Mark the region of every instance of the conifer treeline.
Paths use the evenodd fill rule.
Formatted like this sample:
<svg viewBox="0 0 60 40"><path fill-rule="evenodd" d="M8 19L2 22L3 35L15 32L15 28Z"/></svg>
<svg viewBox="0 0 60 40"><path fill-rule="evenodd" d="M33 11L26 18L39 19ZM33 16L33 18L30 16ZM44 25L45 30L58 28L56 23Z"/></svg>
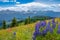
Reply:
<svg viewBox="0 0 60 40"><path fill-rule="evenodd" d="M14 17L11 22L11 24L9 24L9 28L14 27L17 25L17 19ZM7 23L4 19L2 23L2 28L5 29L6 29L8 24Z"/></svg>
<svg viewBox="0 0 60 40"><path fill-rule="evenodd" d="M9 25L9 29L10 28L18 26L19 23L18 22L16 18L14 17ZM2 24L2 28L5 29L7 28L7 24L6 20L3 20ZM29 24L30 24L30 15L29 17L25 19L24 24L24 25Z"/></svg>
<svg viewBox="0 0 60 40"><path fill-rule="evenodd" d="M18 20L14 17L9 25L7 24L6 20L3 20L2 24L2 28L5 29L8 27L8 28L15 27L19 25L21 24L19 23L23 23L25 25L35 22L39 20L39 21L42 20L52 19L54 17L44 17L46 16L42 17L39 16L31 18L30 17L29 15L25 20L16 21ZM8 26L7 27L7 25L8 25Z"/></svg>

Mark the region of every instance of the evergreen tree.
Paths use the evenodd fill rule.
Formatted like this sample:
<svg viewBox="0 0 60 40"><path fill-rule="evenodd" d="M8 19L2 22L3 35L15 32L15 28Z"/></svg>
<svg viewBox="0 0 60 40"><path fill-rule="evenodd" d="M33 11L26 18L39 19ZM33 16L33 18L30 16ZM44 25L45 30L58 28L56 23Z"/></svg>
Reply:
<svg viewBox="0 0 60 40"><path fill-rule="evenodd" d="M30 24L30 15L28 18L28 24Z"/></svg>
<svg viewBox="0 0 60 40"><path fill-rule="evenodd" d="M2 27L3 29L7 29L6 28L7 24L6 26L6 22L7 21L3 20Z"/></svg>
<svg viewBox="0 0 60 40"><path fill-rule="evenodd" d="M25 20L25 24L30 24L30 16L26 19Z"/></svg>
<svg viewBox="0 0 60 40"><path fill-rule="evenodd" d="M24 24L26 25L28 20L26 19L25 18L25 23Z"/></svg>
<svg viewBox="0 0 60 40"><path fill-rule="evenodd" d="M17 26L17 21L15 17L12 19L11 27Z"/></svg>

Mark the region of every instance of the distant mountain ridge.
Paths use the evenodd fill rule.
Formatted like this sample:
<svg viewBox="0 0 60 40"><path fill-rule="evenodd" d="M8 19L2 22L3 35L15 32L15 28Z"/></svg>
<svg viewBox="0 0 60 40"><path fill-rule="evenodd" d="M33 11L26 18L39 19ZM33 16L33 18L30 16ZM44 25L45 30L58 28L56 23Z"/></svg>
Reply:
<svg viewBox="0 0 60 40"><path fill-rule="evenodd" d="M60 12L47 11L30 11L24 12L26 11L20 11L22 12L16 11L7 10L4 10L0 11L0 21L3 20L7 20L5 19L10 20L14 17L15 17L20 20L23 19L27 18L29 15L30 17L37 16L47 16L56 17L60 17Z"/></svg>
<svg viewBox="0 0 60 40"><path fill-rule="evenodd" d="M21 20L26 19L29 15L30 17L39 16L46 16L49 17L47 16L52 17L60 17L60 12L48 11L43 11L39 10L41 11L35 11L37 10L33 11L28 10L27 12L23 11L18 11L6 10L1 10L0 13L0 25L2 21L5 20L8 22L9 22L15 17L18 19L16 20Z"/></svg>

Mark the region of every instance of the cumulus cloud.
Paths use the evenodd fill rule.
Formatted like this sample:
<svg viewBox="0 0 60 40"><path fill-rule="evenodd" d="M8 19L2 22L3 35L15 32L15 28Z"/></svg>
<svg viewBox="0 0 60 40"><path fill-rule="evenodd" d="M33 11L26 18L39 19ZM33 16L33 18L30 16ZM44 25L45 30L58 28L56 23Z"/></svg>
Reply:
<svg viewBox="0 0 60 40"><path fill-rule="evenodd" d="M9 7L0 7L0 10L6 10L7 9L15 11L23 11L27 12L29 10L33 11L32 10L38 11L36 10L48 11L48 10L53 11L60 12L60 4L46 4L38 2L31 2L33 3L21 4L16 4L15 6Z"/></svg>
<svg viewBox="0 0 60 40"><path fill-rule="evenodd" d="M9 0L2 0L2 2L9 2Z"/></svg>

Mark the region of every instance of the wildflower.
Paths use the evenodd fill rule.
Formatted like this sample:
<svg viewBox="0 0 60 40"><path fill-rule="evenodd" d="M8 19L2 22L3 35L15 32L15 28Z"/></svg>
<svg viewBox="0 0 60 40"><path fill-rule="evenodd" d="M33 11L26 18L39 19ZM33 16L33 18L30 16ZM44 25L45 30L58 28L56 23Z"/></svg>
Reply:
<svg viewBox="0 0 60 40"><path fill-rule="evenodd" d="M46 28L46 31L50 31L50 33L53 33L53 30L51 26L50 27L50 22L49 22Z"/></svg>
<svg viewBox="0 0 60 40"><path fill-rule="evenodd" d="M52 19L52 24L55 23L55 19Z"/></svg>
<svg viewBox="0 0 60 40"><path fill-rule="evenodd" d="M42 31L42 35L46 35L48 31L46 29Z"/></svg>
<svg viewBox="0 0 60 40"><path fill-rule="evenodd" d="M55 28L56 26L56 24L55 19L52 19L52 28Z"/></svg>
<svg viewBox="0 0 60 40"><path fill-rule="evenodd" d="M49 29L50 33L53 33L53 28L52 27Z"/></svg>
<svg viewBox="0 0 60 40"><path fill-rule="evenodd" d="M57 33L60 34L60 25L58 25L58 28Z"/></svg>
<svg viewBox="0 0 60 40"><path fill-rule="evenodd" d="M56 23L53 23L52 26L52 28L55 28L56 27Z"/></svg>
<svg viewBox="0 0 60 40"><path fill-rule="evenodd" d="M33 35L33 40L37 40L36 39L37 36L42 34L42 32L37 32L35 31Z"/></svg>
<svg viewBox="0 0 60 40"><path fill-rule="evenodd" d="M46 27L47 32L50 28L50 23L49 21Z"/></svg>
<svg viewBox="0 0 60 40"><path fill-rule="evenodd" d="M39 32L40 24L41 23L37 23L35 27L35 31L38 32Z"/></svg>
<svg viewBox="0 0 60 40"><path fill-rule="evenodd" d="M38 22L37 24L36 22L35 28L39 27L37 28L39 28L40 26L40 22Z"/></svg>
<svg viewBox="0 0 60 40"><path fill-rule="evenodd" d="M16 32L12 33L15 35L16 35Z"/></svg>
<svg viewBox="0 0 60 40"><path fill-rule="evenodd" d="M40 25L43 27L46 26L46 21L41 21Z"/></svg>
<svg viewBox="0 0 60 40"><path fill-rule="evenodd" d="M36 40L37 33L35 31L33 35L33 40Z"/></svg>
<svg viewBox="0 0 60 40"><path fill-rule="evenodd" d="M36 36L39 34L40 22L38 22L35 27L35 31L33 35L33 40L36 40Z"/></svg>

